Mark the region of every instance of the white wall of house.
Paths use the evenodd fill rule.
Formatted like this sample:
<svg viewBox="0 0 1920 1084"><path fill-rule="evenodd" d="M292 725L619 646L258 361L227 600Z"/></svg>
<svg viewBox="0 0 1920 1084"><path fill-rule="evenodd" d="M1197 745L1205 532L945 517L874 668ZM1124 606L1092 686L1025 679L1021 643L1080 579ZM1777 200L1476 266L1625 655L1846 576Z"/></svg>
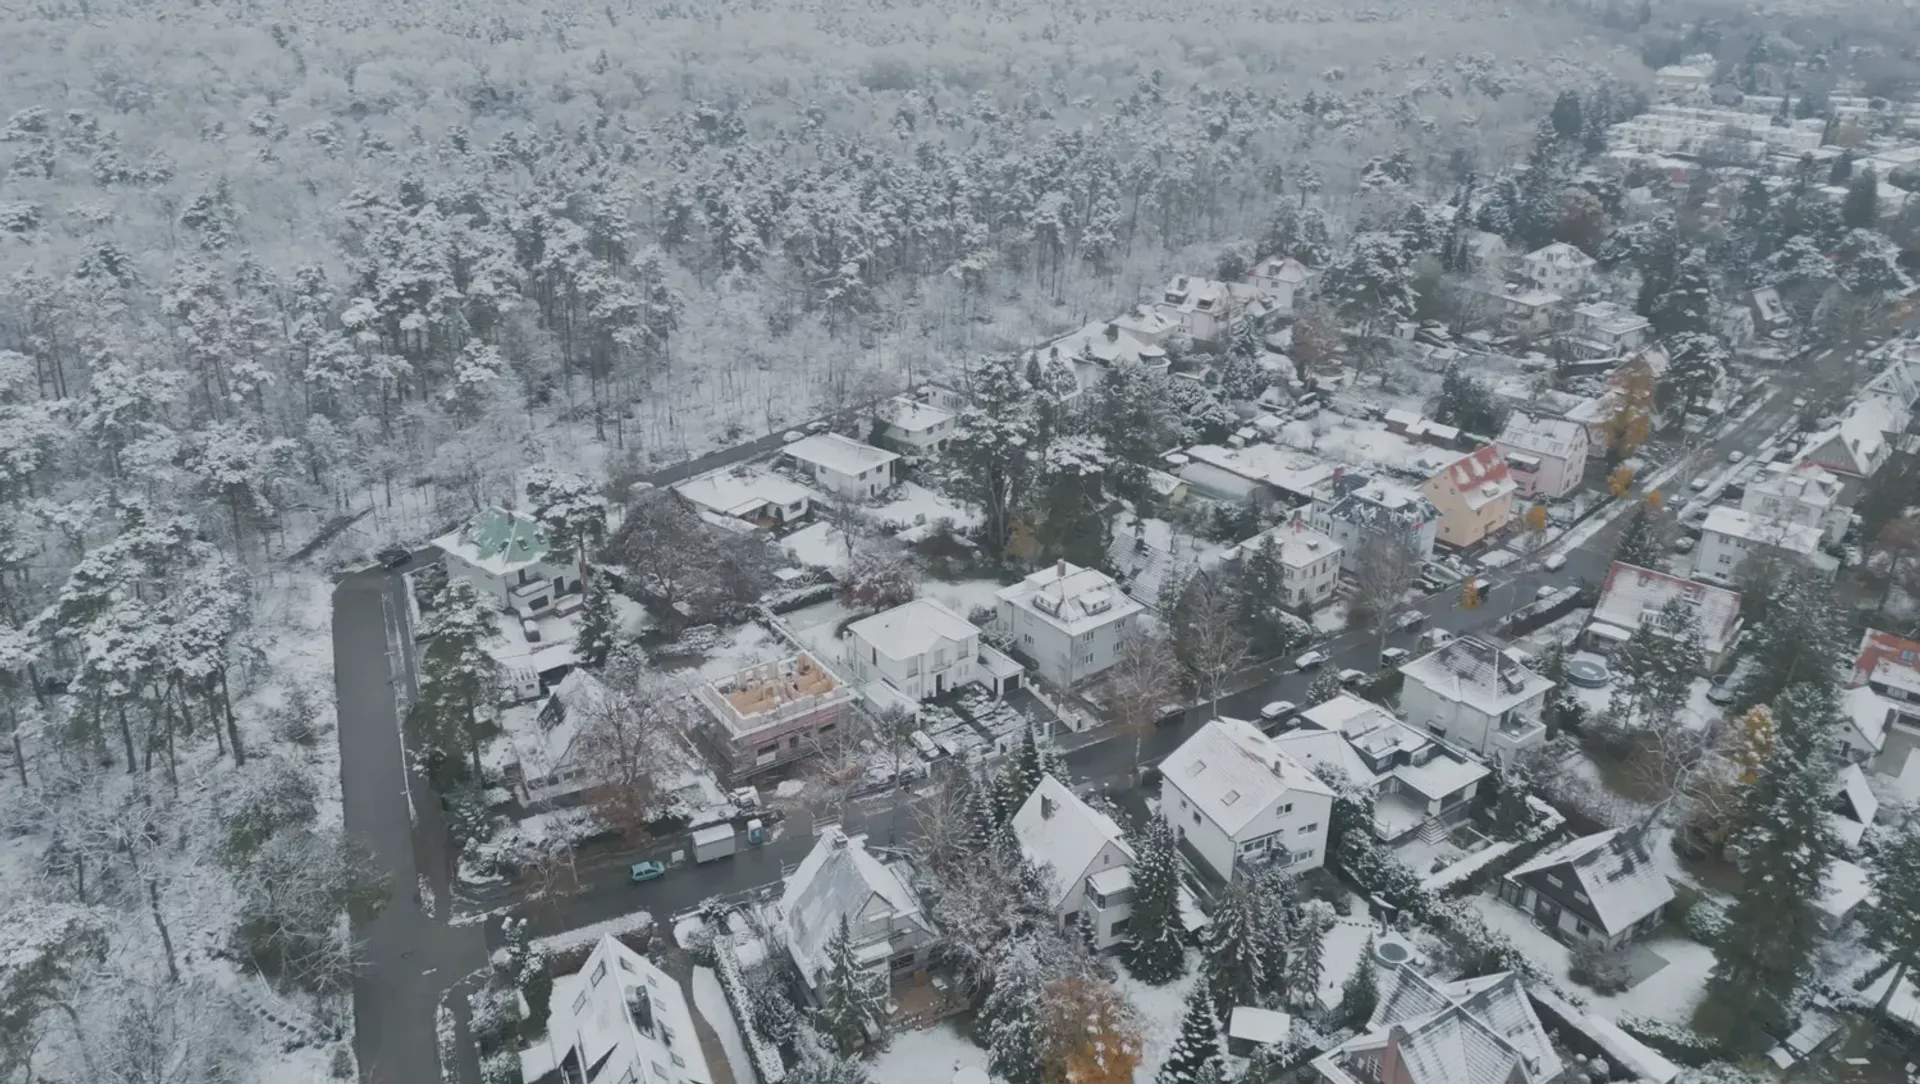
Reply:
<svg viewBox="0 0 1920 1084"><path fill-rule="evenodd" d="M1585 443L1581 444L1578 459L1571 459L1543 452L1529 450L1503 442L1498 442L1502 453L1508 457L1510 468L1522 494L1550 499L1564 496L1578 489L1583 479L1586 462ZM1540 463L1539 471L1527 472L1514 465L1514 455L1529 456Z"/></svg>
<svg viewBox="0 0 1920 1084"><path fill-rule="evenodd" d="M1288 606L1312 605L1317 606L1331 598L1337 585L1341 561L1341 549L1335 548L1324 551L1327 555L1312 562L1299 566L1288 564L1283 566L1283 581Z"/></svg>
<svg viewBox="0 0 1920 1084"><path fill-rule="evenodd" d="M559 596L580 589L579 570L570 564L552 564L543 560L513 570L502 576L472 565L454 553L447 552L446 563L449 575L467 581L484 597L491 598L501 609L514 608L514 593L527 585L545 584L545 592L523 593L520 600L522 613L535 614L547 613Z"/></svg>
<svg viewBox="0 0 1920 1084"><path fill-rule="evenodd" d="M1103 871L1131 867L1131 859L1117 846L1110 841L1104 844L1083 875L1078 878L1062 902L1060 916L1063 928L1071 929L1078 923L1080 914L1085 911L1095 934L1095 949L1109 949L1126 939L1125 925L1116 930L1115 925L1131 917L1133 892L1131 887L1114 897L1104 900L1095 899L1088 881Z"/></svg>
<svg viewBox="0 0 1920 1084"><path fill-rule="evenodd" d="M1073 635L1053 621L1025 606L1002 599L997 616L998 627L1009 633L1013 647L1033 662L1035 671L1046 680L1058 686L1069 687L1113 666L1118 660L1121 642L1137 616L1137 610Z"/></svg>
<svg viewBox="0 0 1920 1084"><path fill-rule="evenodd" d="M1257 862L1259 854L1277 843L1300 857L1284 869L1296 874L1325 865L1326 837L1332 810L1332 797L1306 791L1289 791L1232 835L1204 814L1174 780L1162 778L1161 813L1178 838L1184 839L1221 879L1232 879L1237 858L1244 853Z"/></svg>
<svg viewBox="0 0 1920 1084"><path fill-rule="evenodd" d="M1453 745L1484 756L1505 758L1512 754L1511 743L1498 734L1500 716L1483 710L1475 705L1443 696L1420 681L1410 677L1404 683L1401 694L1401 706L1409 726L1441 737ZM1540 718L1546 696L1543 692L1512 710L1510 714L1536 720ZM1535 731L1534 739L1526 743L1529 748L1545 743L1545 733L1543 729Z"/></svg>
<svg viewBox="0 0 1920 1084"><path fill-rule="evenodd" d="M890 460L856 474L848 474L819 463L801 462L802 468L815 482L838 495L860 499L875 497L892 486L894 461Z"/></svg>
<svg viewBox="0 0 1920 1084"><path fill-rule="evenodd" d="M977 635L961 641L943 638L926 652L898 659L887 654L883 645L869 642L855 631L848 636L847 658L854 675L862 683L881 679L902 693L922 700L937 696L979 679L979 641Z"/></svg>
<svg viewBox="0 0 1920 1084"><path fill-rule="evenodd" d="M1752 548L1745 538L1712 531L1704 531L1693 555L1695 573L1727 580L1734 579L1740 566Z"/></svg>

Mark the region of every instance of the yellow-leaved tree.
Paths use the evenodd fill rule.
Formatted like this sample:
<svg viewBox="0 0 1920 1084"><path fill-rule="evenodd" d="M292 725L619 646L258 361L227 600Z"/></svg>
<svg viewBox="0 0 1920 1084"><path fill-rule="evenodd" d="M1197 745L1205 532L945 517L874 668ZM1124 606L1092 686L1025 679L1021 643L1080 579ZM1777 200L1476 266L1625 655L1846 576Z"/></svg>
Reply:
<svg viewBox="0 0 1920 1084"><path fill-rule="evenodd" d="M1116 987L1096 975L1084 974L1055 979L1045 986L1041 1005L1041 1084L1130 1084L1141 1053L1141 1040L1133 1008Z"/></svg>

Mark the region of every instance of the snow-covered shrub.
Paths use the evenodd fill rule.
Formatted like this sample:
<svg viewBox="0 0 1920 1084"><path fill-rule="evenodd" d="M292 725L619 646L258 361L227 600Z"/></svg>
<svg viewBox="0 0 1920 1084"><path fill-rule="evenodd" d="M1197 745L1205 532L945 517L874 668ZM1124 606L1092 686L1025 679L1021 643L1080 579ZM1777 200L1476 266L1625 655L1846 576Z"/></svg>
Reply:
<svg viewBox="0 0 1920 1084"><path fill-rule="evenodd" d="M1614 994L1623 992L1632 986L1632 973L1623 955L1596 944L1586 944L1572 954L1569 975L1573 980L1602 994Z"/></svg>

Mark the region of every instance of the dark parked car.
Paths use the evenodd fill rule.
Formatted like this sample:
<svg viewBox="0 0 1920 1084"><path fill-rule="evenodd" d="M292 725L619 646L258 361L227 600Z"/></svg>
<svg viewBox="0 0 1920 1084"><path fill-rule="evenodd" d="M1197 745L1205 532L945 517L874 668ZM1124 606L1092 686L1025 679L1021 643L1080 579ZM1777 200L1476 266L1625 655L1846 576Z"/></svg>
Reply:
<svg viewBox="0 0 1920 1084"><path fill-rule="evenodd" d="M412 559L412 551L404 546L396 544L384 547L376 553L376 557L382 567L388 569L395 569L405 565Z"/></svg>

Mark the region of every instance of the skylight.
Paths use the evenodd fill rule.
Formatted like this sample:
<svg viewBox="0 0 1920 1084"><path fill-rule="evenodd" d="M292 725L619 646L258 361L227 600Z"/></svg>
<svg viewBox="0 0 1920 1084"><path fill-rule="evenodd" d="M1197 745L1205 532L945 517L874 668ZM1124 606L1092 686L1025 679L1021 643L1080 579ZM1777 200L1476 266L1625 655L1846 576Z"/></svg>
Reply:
<svg viewBox="0 0 1920 1084"><path fill-rule="evenodd" d="M1224 806L1230 806L1236 803L1240 796L1237 790L1230 790L1223 797L1222 802Z"/></svg>

